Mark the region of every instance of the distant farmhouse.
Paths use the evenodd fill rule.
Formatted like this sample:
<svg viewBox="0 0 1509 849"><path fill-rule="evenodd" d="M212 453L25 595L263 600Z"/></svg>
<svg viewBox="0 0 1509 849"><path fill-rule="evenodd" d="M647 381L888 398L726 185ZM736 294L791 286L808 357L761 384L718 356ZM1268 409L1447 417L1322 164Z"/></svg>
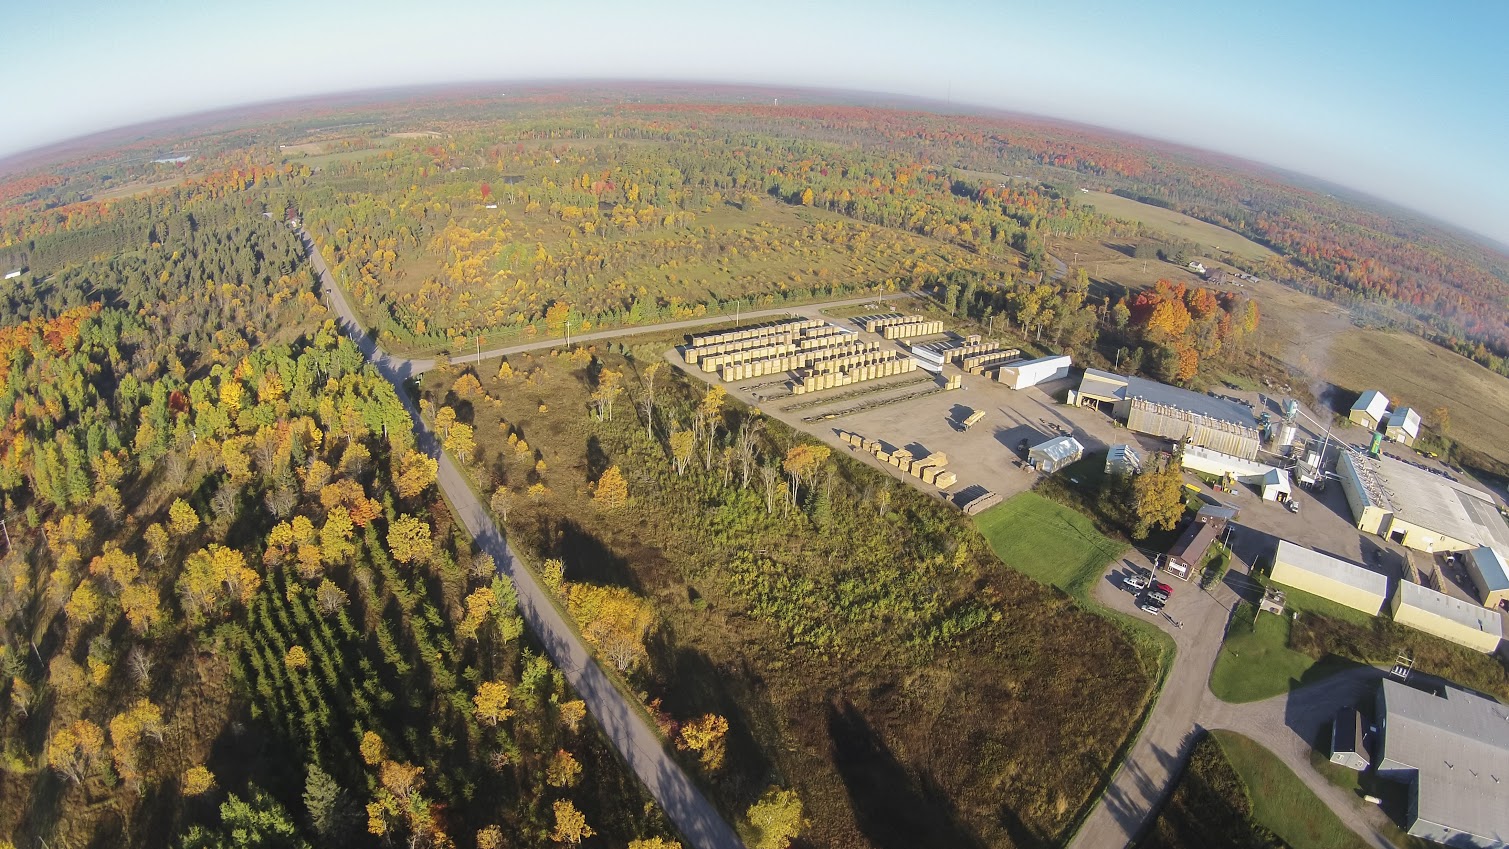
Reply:
<svg viewBox="0 0 1509 849"><path fill-rule="evenodd" d="M1255 459L1261 447L1261 434L1251 407L1241 403L1178 388L1150 380L1090 368L1086 369L1079 388L1070 396L1070 403L1097 408L1126 423L1129 430L1203 447L1249 461Z"/></svg>
<svg viewBox="0 0 1509 849"><path fill-rule="evenodd" d="M1509 834L1509 709L1491 700L1449 687L1439 696L1385 678L1376 697L1376 716L1381 738L1376 754L1377 772L1380 778L1409 784L1407 831L1412 836L1451 846L1503 849Z"/></svg>

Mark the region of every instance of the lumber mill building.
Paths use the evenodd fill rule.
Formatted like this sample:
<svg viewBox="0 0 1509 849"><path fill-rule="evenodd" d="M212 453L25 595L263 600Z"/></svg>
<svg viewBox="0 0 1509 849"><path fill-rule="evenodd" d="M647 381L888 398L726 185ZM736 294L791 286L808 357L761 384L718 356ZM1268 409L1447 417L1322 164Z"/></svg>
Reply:
<svg viewBox="0 0 1509 849"><path fill-rule="evenodd" d="M1409 835L1450 846L1503 849L1509 837L1509 709L1487 698L1447 686L1439 696L1385 678L1376 696L1376 716L1381 738L1376 755L1378 776L1409 785L1406 822Z"/></svg>
<svg viewBox="0 0 1509 849"><path fill-rule="evenodd" d="M1277 547L1271 577L1274 582L1321 597L1374 616L1378 615L1388 597L1388 580L1384 575L1337 558L1297 545L1286 540L1280 540Z"/></svg>
<svg viewBox="0 0 1509 849"><path fill-rule="evenodd" d="M1090 368L1086 369L1079 388L1070 398L1070 403L1097 408L1126 423L1129 430L1198 446L1246 460L1255 460L1262 445L1262 437L1252 408L1242 403L1178 388L1150 380Z"/></svg>
<svg viewBox="0 0 1509 849"><path fill-rule="evenodd" d="M1509 527L1491 495L1458 480L1385 455L1374 457L1358 451L1342 450L1337 461L1336 474L1359 529L1388 539L1409 548L1429 553L1460 552L1487 545L1502 554L1509 553Z"/></svg>
<svg viewBox="0 0 1509 849"><path fill-rule="evenodd" d="M1489 546L1481 546L1466 553L1464 560L1467 573L1475 586L1480 600L1485 607L1502 609L1509 606L1509 567L1504 556Z"/></svg>

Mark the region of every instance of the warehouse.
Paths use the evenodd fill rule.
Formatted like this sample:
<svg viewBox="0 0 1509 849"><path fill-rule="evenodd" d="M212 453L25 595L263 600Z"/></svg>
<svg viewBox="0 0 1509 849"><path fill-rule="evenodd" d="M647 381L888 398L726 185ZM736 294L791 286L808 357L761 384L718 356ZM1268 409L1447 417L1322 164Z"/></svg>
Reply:
<svg viewBox="0 0 1509 849"><path fill-rule="evenodd" d="M1340 454L1335 471L1359 529L1378 535L1412 549L1432 553L1470 550L1486 544L1501 552L1509 552L1509 526L1499 513L1492 496L1464 483L1388 456L1373 457L1354 451L1343 450Z"/></svg>
<svg viewBox="0 0 1509 849"><path fill-rule="evenodd" d="M1478 596L1485 608L1504 608L1509 600L1509 568L1503 555L1489 546L1485 545L1466 553L1465 560L1466 569L1478 592Z"/></svg>
<svg viewBox="0 0 1509 849"><path fill-rule="evenodd" d="M1071 358L1066 355L1045 357L1012 364L1000 368L996 374L996 380L1009 386L1016 391L1044 382L1068 377L1072 363Z"/></svg>
<svg viewBox="0 0 1509 849"><path fill-rule="evenodd" d="M1387 420L1385 428L1385 435L1390 440L1410 447L1414 446L1419 436L1421 425L1421 416L1411 407L1402 407L1393 411Z"/></svg>
<svg viewBox="0 0 1509 849"><path fill-rule="evenodd" d="M1278 544L1271 576L1274 582L1318 596L1374 616L1378 615L1387 599L1388 580L1384 575L1281 539Z"/></svg>
<svg viewBox="0 0 1509 849"><path fill-rule="evenodd" d="M1366 390L1352 407L1348 417L1350 421L1375 432L1385 420L1389 404L1389 399L1377 390Z"/></svg>
<svg viewBox="0 0 1509 849"><path fill-rule="evenodd" d="M1051 474L1077 461L1083 456L1084 448L1077 440L1070 436L1060 436L1029 448L1027 461L1043 474Z"/></svg>
<svg viewBox="0 0 1509 849"><path fill-rule="evenodd" d="M1251 408L1242 403L1178 388L1150 380L1087 368L1078 390L1071 394L1070 403L1094 407L1126 422L1129 430L1207 448L1247 460L1254 460L1261 446L1261 434Z"/></svg>
<svg viewBox="0 0 1509 849"><path fill-rule="evenodd" d="M1406 816L1407 832L1414 837L1454 846L1502 849L1509 834L1509 805L1505 805L1505 781L1509 779L1509 710L1494 701L1448 686L1440 696L1386 678L1376 695L1376 712L1381 737L1376 760L1379 777L1409 785L1409 801Z"/></svg>
<svg viewBox="0 0 1509 849"><path fill-rule="evenodd" d="M1398 623L1484 653L1496 652L1502 637L1502 620L1499 613L1427 588L1409 581L1401 581L1392 600L1393 619Z"/></svg>

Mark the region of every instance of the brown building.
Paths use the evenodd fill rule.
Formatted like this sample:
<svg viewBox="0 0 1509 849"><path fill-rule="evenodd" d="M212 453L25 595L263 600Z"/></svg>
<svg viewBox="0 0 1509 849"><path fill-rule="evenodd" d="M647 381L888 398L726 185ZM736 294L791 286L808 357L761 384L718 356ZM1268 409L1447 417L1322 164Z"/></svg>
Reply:
<svg viewBox="0 0 1509 849"><path fill-rule="evenodd" d="M1163 567L1165 572L1188 582L1212 545L1226 528L1226 521L1212 517L1206 517L1191 524L1167 554Z"/></svg>

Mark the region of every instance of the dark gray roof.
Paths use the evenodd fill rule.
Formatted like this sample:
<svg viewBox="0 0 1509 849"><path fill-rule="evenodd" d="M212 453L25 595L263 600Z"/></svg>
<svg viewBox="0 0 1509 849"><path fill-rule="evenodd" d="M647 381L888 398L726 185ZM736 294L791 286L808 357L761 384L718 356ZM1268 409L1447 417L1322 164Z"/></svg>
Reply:
<svg viewBox="0 0 1509 849"><path fill-rule="evenodd" d="M1249 428L1256 428L1256 418L1251 407L1241 403L1163 384L1155 381L1133 376L1125 377L1127 384L1126 397L1131 398L1141 398L1154 403L1183 410Z"/></svg>
<svg viewBox="0 0 1509 849"><path fill-rule="evenodd" d="M1509 806L1504 803L1509 790L1509 710L1494 701L1449 687L1443 696L1436 696L1385 678L1382 684L1386 711L1384 757L1418 769L1418 814L1421 819L1475 835L1498 837L1509 834Z"/></svg>

